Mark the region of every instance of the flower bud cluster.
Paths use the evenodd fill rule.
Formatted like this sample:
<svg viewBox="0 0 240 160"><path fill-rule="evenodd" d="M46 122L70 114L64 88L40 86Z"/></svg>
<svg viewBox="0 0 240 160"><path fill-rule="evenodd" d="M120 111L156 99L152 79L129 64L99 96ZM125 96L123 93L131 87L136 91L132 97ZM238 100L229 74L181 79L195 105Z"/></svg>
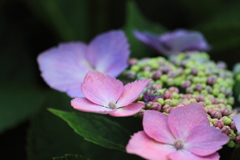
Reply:
<svg viewBox="0 0 240 160"><path fill-rule="evenodd" d="M197 102L203 106L206 112L211 125L222 130L222 132L228 135L230 140L228 146L232 147L236 144L240 144L240 135L237 134L235 123L231 117L235 114L232 110L232 106L234 101L232 94L234 82L233 75L231 71L226 70L226 64L223 62L216 63L210 60L208 54L196 52L189 52L171 56L168 60L162 57L152 58L146 58L139 60L134 59L134 64L129 68L131 69L125 71L125 75L129 78L134 79L141 79L152 78L152 82L147 86L145 90L140 96L138 100L145 102L145 107L141 112L141 116L144 111L150 109L159 111L165 114L169 114L173 109L195 102Z"/></svg>

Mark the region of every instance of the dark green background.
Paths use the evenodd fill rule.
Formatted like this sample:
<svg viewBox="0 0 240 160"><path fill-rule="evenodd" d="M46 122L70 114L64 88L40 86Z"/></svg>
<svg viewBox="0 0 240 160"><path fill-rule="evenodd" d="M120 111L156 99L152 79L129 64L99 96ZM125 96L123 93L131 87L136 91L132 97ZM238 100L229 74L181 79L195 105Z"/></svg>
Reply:
<svg viewBox="0 0 240 160"><path fill-rule="evenodd" d="M49 112L46 108L54 108L71 111L72 110L69 103L70 99L64 94L59 93L49 88L42 79L36 62L36 58L39 53L61 42L76 41L83 41L87 43L96 35L112 29L124 29L129 39L131 45L132 57L156 56L160 54L144 46L133 37L131 33L132 29L146 30L159 34L173 29L183 28L202 32L206 39L213 48L209 53L214 62L221 60L226 62L230 70L234 64L240 61L240 0L203 0L199 1L185 0L138 0L134 1L120 0L4 0L0 0L0 110L0 153L1 159L8 160L39 160L51 159L51 157L62 156L65 154L81 154L87 158L104 159L126 159L125 156L131 159L140 159L136 156L132 156L108 149L104 149L88 142L84 142L83 138L74 133L72 129L63 121ZM123 121L117 118L113 118L114 121L118 121L127 127L128 122L133 120L126 118ZM137 126L131 132L137 131L142 126L138 120L130 123ZM95 157L87 153L90 149L94 149L91 153L96 153ZM77 139L82 143L75 143Z"/></svg>

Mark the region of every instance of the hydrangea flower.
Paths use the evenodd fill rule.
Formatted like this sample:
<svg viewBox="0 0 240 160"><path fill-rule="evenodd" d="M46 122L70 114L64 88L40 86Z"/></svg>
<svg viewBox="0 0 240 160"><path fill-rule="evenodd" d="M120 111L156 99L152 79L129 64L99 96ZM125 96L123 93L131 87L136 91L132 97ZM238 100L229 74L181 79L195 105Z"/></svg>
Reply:
<svg viewBox="0 0 240 160"><path fill-rule="evenodd" d="M89 112L93 112L103 114L108 114L112 116L130 116L137 113L144 107L144 103L131 103L137 99L147 85L151 80L151 79L140 80L135 82L129 83L124 86L122 82L116 79L109 76L110 75L105 75L97 71L92 70L88 72L81 86L82 92L86 98L79 97L72 100L71 105L76 109L82 111Z"/></svg>
<svg viewBox="0 0 240 160"><path fill-rule="evenodd" d="M97 36L88 45L82 42L72 42L59 44L58 46L45 51L39 55L37 59L41 73L41 75L47 84L51 87L57 90L62 92L66 92L70 97L83 97L80 86L86 74L90 70L96 70L114 77L118 76L128 65L127 62L130 53L129 50L129 44L127 43L127 39L123 31L117 30L115 31L110 31Z"/></svg>
<svg viewBox="0 0 240 160"><path fill-rule="evenodd" d="M210 47L207 43L202 34L198 32L188 31L181 29L182 30L178 30L160 35L155 35L147 32L143 32L135 31L133 32L136 38L145 44L151 47L164 55L168 56L173 54L177 54L181 52L188 51L206 51L210 49Z"/></svg>
<svg viewBox="0 0 240 160"><path fill-rule="evenodd" d="M143 125L144 131L140 131L134 134L130 140L126 148L128 153L136 154L144 158L152 160L215 160L219 159L219 155L216 151L223 147L221 146L229 141L228 136L222 133L221 130L210 126L207 116L205 111L201 105L197 103L193 103L188 105L174 109L170 112L169 116L157 111L150 110L144 111L143 121Z"/></svg>
<svg viewBox="0 0 240 160"><path fill-rule="evenodd" d="M236 127L237 130L240 135L240 115L235 115L232 117L235 123Z"/></svg>

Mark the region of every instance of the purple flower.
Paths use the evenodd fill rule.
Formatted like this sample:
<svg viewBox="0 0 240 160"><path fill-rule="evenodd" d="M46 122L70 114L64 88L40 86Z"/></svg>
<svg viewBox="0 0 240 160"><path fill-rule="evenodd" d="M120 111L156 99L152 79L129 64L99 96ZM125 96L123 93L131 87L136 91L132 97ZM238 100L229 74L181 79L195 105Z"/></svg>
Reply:
<svg viewBox="0 0 240 160"><path fill-rule="evenodd" d="M178 30L171 32L160 35L155 35L147 32L143 32L135 31L133 32L136 38L145 44L151 47L164 55L168 56L173 54L177 54L181 52L188 51L206 51L210 49L210 46L209 46L201 33L197 32L182 30Z"/></svg>
<svg viewBox="0 0 240 160"><path fill-rule="evenodd" d="M162 114L161 112L150 110L145 111L143 118L143 126L144 130L134 134L130 140L126 148L128 153L136 154L146 159L153 160L218 160L219 156L216 151L222 148L222 145L226 144L229 140L228 136L221 132L221 130L210 126L207 116L205 111L201 105L197 103L193 103L188 105L174 109L173 108L169 115Z"/></svg>
<svg viewBox="0 0 240 160"><path fill-rule="evenodd" d="M240 115L235 115L232 117L235 123L236 127L238 133L240 134Z"/></svg>
<svg viewBox="0 0 240 160"><path fill-rule="evenodd" d="M87 112L93 112L103 114L108 114L112 116L120 117L125 116L130 116L137 113L144 107L144 103L131 103L136 100L150 81L151 79L140 80L132 83L128 83L124 87L122 82L116 79L109 76L110 75L105 75L97 71L89 71L84 79L84 81L82 84L82 92L86 98L79 97L72 100L71 104L75 109Z"/></svg>
<svg viewBox="0 0 240 160"><path fill-rule="evenodd" d="M82 42L72 42L59 44L58 46L45 51L39 55L37 59L41 73L41 75L47 84L51 87L62 92L66 92L70 97L82 97L83 95L81 91L81 84L86 74L90 70L96 70L100 72L105 73L113 77L117 76L128 66L127 61L130 53L129 50L129 44L127 43L127 39L125 35L122 31L119 30L115 31L110 31L97 36L88 45Z"/></svg>

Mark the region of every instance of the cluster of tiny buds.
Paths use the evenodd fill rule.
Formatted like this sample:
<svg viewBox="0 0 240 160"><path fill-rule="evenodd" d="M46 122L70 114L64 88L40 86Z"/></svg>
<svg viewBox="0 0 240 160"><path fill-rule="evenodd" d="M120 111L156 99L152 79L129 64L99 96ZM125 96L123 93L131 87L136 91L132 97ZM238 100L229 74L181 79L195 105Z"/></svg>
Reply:
<svg viewBox="0 0 240 160"><path fill-rule="evenodd" d="M232 105L235 103L232 94L234 82L234 74L230 71L226 70L227 67L225 63L220 61L216 63L210 60L208 54L204 53L195 52L191 53L185 53L171 56L168 60L162 57L152 58L145 58L140 60L136 59L129 59L130 69L125 71L124 74L131 79L142 79L151 78L152 82L148 85L143 93L139 96L138 100L146 106L136 115L142 117L145 110L156 110L168 115L173 109L187 105L194 102L197 102L203 106L205 110L211 125L222 130L222 132L228 135L230 140L228 145L232 147L236 144L240 144L240 135L237 134L235 124L231 117L240 112L232 110Z"/></svg>

